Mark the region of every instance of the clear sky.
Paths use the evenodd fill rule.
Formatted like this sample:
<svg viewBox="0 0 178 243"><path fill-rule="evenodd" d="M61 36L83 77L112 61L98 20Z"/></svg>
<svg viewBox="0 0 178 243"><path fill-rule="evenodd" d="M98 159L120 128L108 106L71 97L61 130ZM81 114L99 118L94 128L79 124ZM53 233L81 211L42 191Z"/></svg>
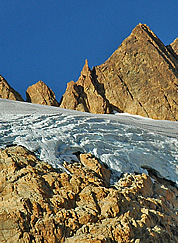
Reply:
<svg viewBox="0 0 178 243"><path fill-rule="evenodd" d="M87 57L90 67L99 65L109 58L127 36L129 36L133 28L139 23L146 23L162 41L165 45L170 44L178 35L178 0L89 0L0 0L0 73L9 83L17 91L25 98L25 90L31 85L42 80L55 92L58 102L65 91L67 82L78 79L85 60Z"/></svg>

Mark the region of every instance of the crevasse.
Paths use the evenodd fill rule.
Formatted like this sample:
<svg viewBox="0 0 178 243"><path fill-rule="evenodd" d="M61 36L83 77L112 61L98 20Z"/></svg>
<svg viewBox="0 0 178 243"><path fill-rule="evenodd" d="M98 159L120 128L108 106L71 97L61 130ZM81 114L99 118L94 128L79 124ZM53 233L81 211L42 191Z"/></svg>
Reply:
<svg viewBox="0 0 178 243"><path fill-rule="evenodd" d="M38 105L0 99L0 147L13 144L22 145L32 151L41 159L51 164L56 167L62 167L63 161L71 162L77 160L75 153L79 151L87 153L89 152L93 154L109 167L113 171L112 181L113 183L122 172L143 172L142 166L152 168L158 172L160 176L175 182L177 181L178 139L178 123L169 121L158 121L138 116L134 116L127 114L103 115L97 115L61 109L60 108Z"/></svg>

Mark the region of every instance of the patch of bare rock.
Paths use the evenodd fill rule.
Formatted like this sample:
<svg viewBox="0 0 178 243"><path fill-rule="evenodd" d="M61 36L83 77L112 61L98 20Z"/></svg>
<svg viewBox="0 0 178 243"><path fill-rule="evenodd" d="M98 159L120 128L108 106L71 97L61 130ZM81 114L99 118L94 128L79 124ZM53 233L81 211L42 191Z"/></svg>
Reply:
<svg viewBox="0 0 178 243"><path fill-rule="evenodd" d="M95 113L112 113L113 111L124 112L149 117L154 119L173 120L178 120L178 109L177 111L178 97L177 93L178 77L177 38L170 46L166 47L156 35L152 31L149 27L144 24L138 24L133 30L130 36L124 40L122 44L118 48L106 62L100 65L95 67L91 70L88 65L88 61L86 61L84 67L78 80L76 83L72 81L68 83L66 91L61 100L60 107L70 109Z"/></svg>
<svg viewBox="0 0 178 243"><path fill-rule="evenodd" d="M177 242L177 217L176 213L177 201L176 202L177 189L169 184L161 184L155 179L154 183L150 176L143 174L124 174L114 186L109 185L110 171L94 157L90 154L81 154L79 157L80 162L71 164L64 163L64 167L68 170L69 173L63 172L42 161L38 160L35 155L22 146L13 146L0 150L0 242L4 243L17 242L34 243L49 242L53 243L60 242L94 243L109 242L156 242Z"/></svg>
<svg viewBox="0 0 178 243"><path fill-rule="evenodd" d="M26 101L32 103L40 104L44 105L59 106L59 105L55 97L55 95L53 91L42 81L40 81L35 84L29 87L28 88L26 92L26 97L27 97Z"/></svg>
<svg viewBox="0 0 178 243"><path fill-rule="evenodd" d="M171 43L168 47L168 48L177 59L178 51L178 38L177 38L172 42L174 43Z"/></svg>
<svg viewBox="0 0 178 243"><path fill-rule="evenodd" d="M19 93L12 88L4 78L0 75L0 98L8 99L12 100L23 101L23 99Z"/></svg>
<svg viewBox="0 0 178 243"><path fill-rule="evenodd" d="M118 112L124 112L151 118L165 120L178 120L178 97L177 93L178 79L178 37L175 41L166 47L146 24L138 24L133 30L131 34L127 37L109 59L102 64L91 69L89 67L87 59L77 82L72 81L67 84L67 88L59 103L57 101L54 93L47 85L40 81L28 88L26 92L27 102L56 106L63 108L99 114ZM1 76L0 87L0 97L8 99L23 100L19 94L9 86L5 80Z"/></svg>

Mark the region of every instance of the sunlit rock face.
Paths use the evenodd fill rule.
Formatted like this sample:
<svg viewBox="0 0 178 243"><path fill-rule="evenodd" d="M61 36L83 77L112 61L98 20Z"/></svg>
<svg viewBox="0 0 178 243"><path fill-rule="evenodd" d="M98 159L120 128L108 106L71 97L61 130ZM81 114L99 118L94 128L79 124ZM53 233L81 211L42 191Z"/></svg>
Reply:
<svg viewBox="0 0 178 243"><path fill-rule="evenodd" d="M126 112L156 119L177 120L178 118L177 106L178 102L177 87L178 65L176 52L177 48L177 40L169 46L167 47L163 44L155 34L151 31L149 27L144 24L138 24L129 37L125 39L119 47L105 63L95 67L91 71L88 66L88 62L86 61L80 77L76 83L72 81L68 85L66 91L61 100L60 107L70 109L72 109L94 113L111 113L115 110L119 112Z"/></svg>
<svg viewBox="0 0 178 243"><path fill-rule="evenodd" d="M58 106L60 106L59 105L55 97L55 95L54 93L44 82L40 81L35 84L29 87L28 88L26 92L27 100L27 102L39 104L45 105Z"/></svg>
<svg viewBox="0 0 178 243"><path fill-rule="evenodd" d="M167 47L170 51L170 53L171 51L173 55L177 58L178 52L178 38L177 38L173 41L174 42L167 46Z"/></svg>
<svg viewBox="0 0 178 243"><path fill-rule="evenodd" d="M63 172L42 161L38 160L35 155L25 148L21 146L13 146L0 150L0 242L53 242L149 242L177 242L176 231L176 199L177 189L168 182L164 180L160 181L156 176L152 175L152 178L144 174L125 173L116 184L112 186L108 183L110 175L110 171L93 156L90 154L82 154L78 155L79 161L72 164L64 163L67 172Z"/></svg>
<svg viewBox="0 0 178 243"><path fill-rule="evenodd" d="M8 99L12 100L23 101L23 99L19 93L12 88L4 78L0 75L0 98Z"/></svg>
<svg viewBox="0 0 178 243"><path fill-rule="evenodd" d="M146 24L138 24L133 30L129 37L124 40L123 42L107 61L100 65L90 69L87 60L86 60L80 76L77 82L72 81L67 84L67 88L59 103L57 101L54 93L47 85L40 81L28 88L26 92L27 102L53 106L59 106L63 108L98 114L108 114L116 111L133 114L155 119L164 120L178 120L178 111L177 107L178 101L177 89L178 81L178 38L173 41L170 45L166 46L160 40ZM0 76L0 98L23 101L22 97L12 88L2 76Z"/></svg>
<svg viewBox="0 0 178 243"><path fill-rule="evenodd" d="M86 60L82 72L81 70L81 75L76 83L72 81L67 84L67 88L66 92L62 98L60 107L63 108L72 109L80 111L89 112L98 114L109 113L112 111L109 104L105 98L99 91L103 92L103 90L98 88L95 77L94 76L88 65L88 61Z"/></svg>

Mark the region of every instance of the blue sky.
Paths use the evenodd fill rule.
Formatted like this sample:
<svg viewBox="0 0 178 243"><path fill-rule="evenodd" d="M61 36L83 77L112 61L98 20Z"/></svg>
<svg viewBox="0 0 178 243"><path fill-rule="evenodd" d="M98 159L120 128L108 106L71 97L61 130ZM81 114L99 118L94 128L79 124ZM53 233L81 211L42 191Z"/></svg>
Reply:
<svg viewBox="0 0 178 243"><path fill-rule="evenodd" d="M166 45L171 43L178 35L178 0L156 0L152 1L140 0L94 0L5 0L0 0L0 7L1 11L0 18L0 74L5 77L9 84L25 98L25 92L28 86L42 80L54 91L59 102L62 95L65 91L67 82L78 79L86 58L88 59L90 67L99 65L109 58L122 42L131 32L134 27L139 23L146 23L162 41Z"/></svg>

